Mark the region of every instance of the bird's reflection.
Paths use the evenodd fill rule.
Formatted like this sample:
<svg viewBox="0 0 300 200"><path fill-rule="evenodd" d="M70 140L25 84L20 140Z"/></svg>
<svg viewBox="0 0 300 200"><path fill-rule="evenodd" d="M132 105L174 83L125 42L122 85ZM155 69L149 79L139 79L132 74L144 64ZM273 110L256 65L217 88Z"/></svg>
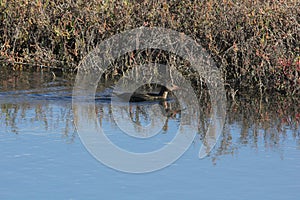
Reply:
<svg viewBox="0 0 300 200"><path fill-rule="evenodd" d="M163 131L167 131L169 126L168 123L169 123L169 119L179 121L181 116L181 112L180 105L175 101L159 101L150 104L149 102L143 103L130 103L128 107L128 115L131 121L137 125L140 126L144 126L149 124L151 119L151 117L149 113L149 109L154 105L158 105L160 109L161 114L166 118L165 123L163 127ZM104 117L107 120L107 116L112 114L112 110L111 105L106 105L109 106L105 108L103 105L99 104L97 105L96 106L96 114L98 117L99 124L102 125ZM124 106L123 109L126 110L127 106ZM108 109L106 112L105 113L105 109ZM113 119L109 120L113 122ZM156 114L158 113L153 113Z"/></svg>

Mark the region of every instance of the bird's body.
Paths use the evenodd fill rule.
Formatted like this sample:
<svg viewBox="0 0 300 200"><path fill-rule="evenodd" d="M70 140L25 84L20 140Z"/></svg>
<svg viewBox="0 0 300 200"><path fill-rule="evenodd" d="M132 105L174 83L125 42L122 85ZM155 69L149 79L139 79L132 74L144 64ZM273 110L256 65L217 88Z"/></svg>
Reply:
<svg viewBox="0 0 300 200"><path fill-rule="evenodd" d="M140 93L136 92L132 93L127 93L115 94L115 96L121 99L128 100L130 101L128 102L133 102L152 101L163 101L167 100L168 93L171 91L179 89L179 87L174 85L173 86L168 88L164 86L161 86L161 89L159 93Z"/></svg>

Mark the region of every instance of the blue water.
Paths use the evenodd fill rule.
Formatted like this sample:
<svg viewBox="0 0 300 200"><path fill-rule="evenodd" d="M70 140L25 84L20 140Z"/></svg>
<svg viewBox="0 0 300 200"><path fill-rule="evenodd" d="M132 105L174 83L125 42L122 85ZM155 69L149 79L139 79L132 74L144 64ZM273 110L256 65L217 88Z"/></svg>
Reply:
<svg viewBox="0 0 300 200"><path fill-rule="evenodd" d="M92 157L77 138L71 143L67 142L62 135L55 133L44 136L25 134L15 135L1 132L0 175L0 199L183 199L206 199L210 198L217 199L299 199L300 184L299 179L300 161L299 152L293 140L287 141L282 151L266 150L260 145L257 150L247 147L241 148L237 155L226 155L218 159L217 164L214 165L209 157L202 160L197 159L198 148L192 146L177 162L162 170L146 174L128 174L113 170L103 165Z"/></svg>
<svg viewBox="0 0 300 200"><path fill-rule="evenodd" d="M70 136L65 134L65 119L56 122L56 118L65 108L70 108L68 104L42 104L51 108L53 119L46 129L43 120L36 120L34 126L25 123L26 119L21 120L17 126L21 127L18 134L10 132L1 121L0 138L0 199L210 199L299 199L300 179L300 151L298 142L293 136L293 131L287 131L285 136L276 147L267 146L262 135L254 148L251 144L239 144L240 130L237 125L230 125L233 144L237 149L233 154L222 155L216 157L210 156L201 160L197 157L201 142L197 140L181 158L168 167L155 172L144 174L131 174L120 172L105 166L91 156L81 142L73 126L69 131ZM28 122L34 116L35 112L29 110L26 114ZM114 133L121 131L112 126L110 131ZM122 138L120 142L133 142Z"/></svg>
<svg viewBox="0 0 300 200"><path fill-rule="evenodd" d="M202 143L198 136L186 152L175 162L164 169L149 173L139 174L130 174L114 170L104 165L93 157L84 147L74 126L73 112L70 97L70 91L63 88L56 89L52 91L33 92L29 91L21 93L16 91L11 93L4 92L0 94L0 105L2 109L0 117L0 199L138 199L223 199L233 200L248 199L265 200L269 199L276 200L286 199L293 200L300 199L300 144L299 140L300 128L294 129L287 127L279 132L272 126L266 130L260 127L256 138L242 137L242 131L241 122L226 123L227 135L222 135L211 155L202 159L198 158L199 150ZM102 121L103 127L109 138L121 147L134 151L141 149L145 151L154 150L168 143L178 128L178 118L169 119L169 129L150 139L134 139L125 135L111 120L107 115L109 103L101 102L105 114ZM230 133L230 138L224 146L223 138L227 137ZM276 139L269 138L275 135Z"/></svg>

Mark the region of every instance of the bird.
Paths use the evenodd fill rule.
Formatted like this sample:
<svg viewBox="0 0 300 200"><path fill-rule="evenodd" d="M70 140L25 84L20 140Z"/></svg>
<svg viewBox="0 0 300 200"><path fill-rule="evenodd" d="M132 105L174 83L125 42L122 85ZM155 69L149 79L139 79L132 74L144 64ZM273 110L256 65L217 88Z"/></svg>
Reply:
<svg viewBox="0 0 300 200"><path fill-rule="evenodd" d="M181 88L176 85L172 84L172 85L165 87L167 86L161 86L160 91L157 93L150 93L152 92L146 93L135 92L133 93L127 93L115 94L115 96L121 99L129 99L129 102L134 102L153 101L166 101L169 93L170 92L180 89Z"/></svg>

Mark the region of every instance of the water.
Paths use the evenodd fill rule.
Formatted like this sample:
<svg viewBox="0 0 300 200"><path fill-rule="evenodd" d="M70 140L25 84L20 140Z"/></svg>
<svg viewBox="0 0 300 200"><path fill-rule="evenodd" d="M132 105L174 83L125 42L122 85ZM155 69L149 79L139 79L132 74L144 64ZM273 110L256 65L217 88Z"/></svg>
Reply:
<svg viewBox="0 0 300 200"><path fill-rule="evenodd" d="M202 137L201 133L196 137L192 145L176 162L161 170L144 174L130 174L117 171L106 166L97 160L86 150L75 129L71 97L73 79L57 76L55 80L51 73L25 73L16 77L1 79L0 84L0 199L197 199L300 199L300 140L299 117L299 104L288 100L271 102L271 97L267 103L254 100L244 99L236 104L229 104L226 124L223 133L216 146L209 156L202 159L198 158ZM113 121L110 115L111 110L109 101L100 101L95 103L99 122L110 139L120 146L134 152L138 151L143 152L152 151L165 145L172 139L180 122L180 115L176 114L173 118L169 118L168 125L163 131L154 137L147 139L135 139L124 134ZM147 115L141 111L147 110L148 103L133 105L134 117L145 126L148 122ZM138 113L140 118L135 117Z"/></svg>

